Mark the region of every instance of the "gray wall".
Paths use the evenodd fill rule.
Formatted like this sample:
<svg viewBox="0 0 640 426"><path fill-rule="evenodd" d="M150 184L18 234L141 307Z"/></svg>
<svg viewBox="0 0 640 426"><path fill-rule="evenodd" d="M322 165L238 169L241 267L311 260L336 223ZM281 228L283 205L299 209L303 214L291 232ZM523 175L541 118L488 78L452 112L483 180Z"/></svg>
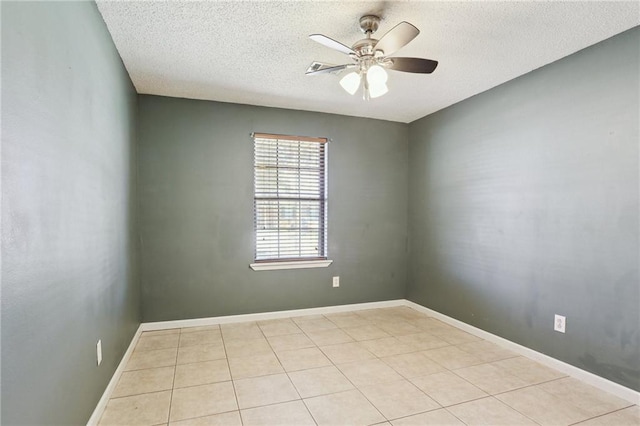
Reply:
<svg viewBox="0 0 640 426"><path fill-rule="evenodd" d="M84 424L88 420L139 324L139 286L135 267L134 152L136 95L95 4L88 2L15 3L2 1L2 311L1 315L2 363L2 424ZM101 337L103 345L103 365L96 367L96 342Z"/></svg>
<svg viewBox="0 0 640 426"><path fill-rule="evenodd" d="M325 114L212 102L149 96L139 96L139 200L141 241L141 268L144 322L303 308L393 299L405 297L406 263L408 128L405 124ZM248 268L253 259L253 143L250 132L260 132L328 137L332 139L328 153L328 251L333 263L329 268L276 271L254 271ZM341 288L331 288L331 278L334 274L341 277Z"/></svg>
<svg viewBox="0 0 640 426"><path fill-rule="evenodd" d="M407 296L411 300L634 389L640 390L640 312L638 263L639 249L639 60L640 30L636 28L522 77L410 124L409 230L410 254ZM553 316L557 313L567 316L567 334L553 332Z"/></svg>

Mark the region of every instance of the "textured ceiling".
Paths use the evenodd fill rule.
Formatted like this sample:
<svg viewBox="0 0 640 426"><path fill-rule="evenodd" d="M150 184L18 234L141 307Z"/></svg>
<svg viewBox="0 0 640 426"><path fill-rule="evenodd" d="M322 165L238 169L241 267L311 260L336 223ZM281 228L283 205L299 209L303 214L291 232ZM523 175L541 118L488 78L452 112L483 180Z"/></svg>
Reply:
<svg viewBox="0 0 640 426"><path fill-rule="evenodd" d="M640 24L640 2L631 2L463 2L434 1L428 2L398 1L385 2L265 1L206 1L202 2L114 1L99 0L97 4L138 93L317 111L405 122L410 122L542 66ZM308 34L321 33L350 46L363 37L358 27L359 17L370 12L383 17L377 38L401 21L409 21L421 30L420 35L395 55L437 59L440 63L434 74L422 75L389 71L388 95L366 102L358 94L351 96L341 89L338 75L304 76L305 71L313 60L339 64L351 61L347 56L311 41Z"/></svg>

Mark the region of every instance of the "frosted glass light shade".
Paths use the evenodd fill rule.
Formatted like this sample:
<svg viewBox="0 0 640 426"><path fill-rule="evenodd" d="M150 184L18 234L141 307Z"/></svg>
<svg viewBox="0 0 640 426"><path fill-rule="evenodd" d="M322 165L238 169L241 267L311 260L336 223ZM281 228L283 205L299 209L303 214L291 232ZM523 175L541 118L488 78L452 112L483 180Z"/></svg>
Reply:
<svg viewBox="0 0 640 426"><path fill-rule="evenodd" d="M345 76L340 80L340 84L343 88L343 89L353 96L360 86L360 75L355 72L351 72Z"/></svg>
<svg viewBox="0 0 640 426"><path fill-rule="evenodd" d="M369 87L369 93L371 98L376 98L381 96L387 93L388 92L388 88L386 84L384 83L380 83L382 84L370 84Z"/></svg>
<svg viewBox="0 0 640 426"><path fill-rule="evenodd" d="M373 65L368 69L367 74L367 79L368 83L372 86L376 85L380 86L385 84L388 79L387 71L386 73L385 69L378 65Z"/></svg>

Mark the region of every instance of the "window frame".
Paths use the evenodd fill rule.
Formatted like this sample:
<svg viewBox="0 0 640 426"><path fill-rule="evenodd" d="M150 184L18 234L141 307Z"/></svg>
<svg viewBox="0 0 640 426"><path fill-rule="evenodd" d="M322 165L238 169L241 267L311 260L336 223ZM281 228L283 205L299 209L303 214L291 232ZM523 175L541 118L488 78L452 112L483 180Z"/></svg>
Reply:
<svg viewBox="0 0 640 426"><path fill-rule="evenodd" d="M333 262L328 257L328 213L327 178L328 148L329 139L324 138L266 133L255 133L251 134L254 151L253 178L253 212L254 216L253 233L253 240L254 246L253 261L250 265L251 269L256 270L294 269L327 267ZM283 197L276 195L275 199L271 197L257 197L258 185L256 155L258 147L258 139L272 140L276 144L280 141L286 141L302 143L309 142L323 144L322 163L320 169L322 173L318 179L319 190L317 199L304 196L298 191L297 197ZM261 200L265 201L269 200L310 201L318 202L319 208L317 220L318 228L318 245L321 249L322 256L311 257L282 257L257 259L258 255L258 221L257 216L258 202ZM299 180L302 168L298 167L297 175ZM276 170L282 170L276 164ZM278 233L282 230L278 227ZM297 232L301 232L300 227ZM280 212L280 206L277 211ZM280 240L280 234L277 239Z"/></svg>

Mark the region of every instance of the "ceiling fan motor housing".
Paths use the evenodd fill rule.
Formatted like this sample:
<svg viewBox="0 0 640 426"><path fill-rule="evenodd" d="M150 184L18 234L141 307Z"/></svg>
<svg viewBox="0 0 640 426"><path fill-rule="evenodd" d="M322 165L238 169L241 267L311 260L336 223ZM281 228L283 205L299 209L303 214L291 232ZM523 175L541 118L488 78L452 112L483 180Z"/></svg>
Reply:
<svg viewBox="0 0 640 426"><path fill-rule="evenodd" d="M360 27L363 33L370 35L376 32L379 26L380 21L380 17L373 15L366 15L361 17L359 21Z"/></svg>
<svg viewBox="0 0 640 426"><path fill-rule="evenodd" d="M374 46L377 44L378 40L371 38L366 38L358 41L353 44L352 49L357 53L355 54L359 57L373 56L375 52Z"/></svg>

